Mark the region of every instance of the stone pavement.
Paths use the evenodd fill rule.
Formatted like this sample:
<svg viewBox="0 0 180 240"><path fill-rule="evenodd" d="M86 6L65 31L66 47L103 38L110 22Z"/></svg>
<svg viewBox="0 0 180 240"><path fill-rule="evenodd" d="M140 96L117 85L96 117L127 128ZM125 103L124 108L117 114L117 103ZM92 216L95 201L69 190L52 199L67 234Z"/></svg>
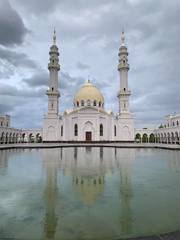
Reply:
<svg viewBox="0 0 180 240"><path fill-rule="evenodd" d="M147 237L127 238L129 239L117 239L120 240L180 240L180 232L175 232L173 233L166 234L151 236Z"/></svg>

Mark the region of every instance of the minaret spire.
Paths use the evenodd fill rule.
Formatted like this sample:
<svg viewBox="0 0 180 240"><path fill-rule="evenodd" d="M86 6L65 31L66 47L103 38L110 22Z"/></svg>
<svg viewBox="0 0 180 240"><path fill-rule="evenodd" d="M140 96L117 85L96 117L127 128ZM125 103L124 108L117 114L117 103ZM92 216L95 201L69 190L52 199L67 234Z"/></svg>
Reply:
<svg viewBox="0 0 180 240"><path fill-rule="evenodd" d="M124 28L121 33L121 46L125 46L125 37Z"/></svg>
<svg viewBox="0 0 180 240"><path fill-rule="evenodd" d="M56 31L54 26L53 39L53 45L56 45Z"/></svg>

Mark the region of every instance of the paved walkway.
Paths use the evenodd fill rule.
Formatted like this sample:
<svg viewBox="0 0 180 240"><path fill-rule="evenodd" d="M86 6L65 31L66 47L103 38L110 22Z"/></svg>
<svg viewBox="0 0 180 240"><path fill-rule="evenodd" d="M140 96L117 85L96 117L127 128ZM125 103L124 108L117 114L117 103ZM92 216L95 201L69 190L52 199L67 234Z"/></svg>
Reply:
<svg viewBox="0 0 180 240"><path fill-rule="evenodd" d="M164 234L155 236L143 237L134 238L126 239L118 239L121 240L180 240L180 232L173 232L175 233Z"/></svg>
<svg viewBox="0 0 180 240"><path fill-rule="evenodd" d="M98 143L79 143L76 142L72 143L26 143L8 144L1 144L0 146L0 150L6 149L17 148L49 148L68 147L88 147L86 146L93 147L108 147L127 148L159 148L163 149L180 150L180 145L176 144L169 144L151 143L102 143L104 142Z"/></svg>

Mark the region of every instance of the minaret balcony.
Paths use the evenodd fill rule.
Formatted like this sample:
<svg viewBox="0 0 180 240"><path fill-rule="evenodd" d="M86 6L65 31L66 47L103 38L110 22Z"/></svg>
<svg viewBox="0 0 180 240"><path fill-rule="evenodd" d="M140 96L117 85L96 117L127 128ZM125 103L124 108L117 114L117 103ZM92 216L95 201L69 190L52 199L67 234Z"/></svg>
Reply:
<svg viewBox="0 0 180 240"><path fill-rule="evenodd" d="M56 63L49 63L48 66L49 71L51 69L56 69L58 72L60 69L60 65Z"/></svg>
<svg viewBox="0 0 180 240"><path fill-rule="evenodd" d="M119 71L122 70L129 70L129 64L125 64L121 63L118 65L118 69Z"/></svg>
<svg viewBox="0 0 180 240"><path fill-rule="evenodd" d="M127 48L123 46L124 47L120 47L119 51L118 56L125 55L127 56L128 54Z"/></svg>
<svg viewBox="0 0 180 240"><path fill-rule="evenodd" d="M118 92L118 95L116 96L120 97L121 95L121 97L126 96L130 96L131 95L131 91L130 90L126 90L122 89Z"/></svg>
<svg viewBox="0 0 180 240"><path fill-rule="evenodd" d="M52 45L49 52L50 55L55 54L57 54L59 57L58 47L56 45Z"/></svg>
<svg viewBox="0 0 180 240"><path fill-rule="evenodd" d="M60 92L56 90L47 90L46 93L48 96L55 96L60 97Z"/></svg>

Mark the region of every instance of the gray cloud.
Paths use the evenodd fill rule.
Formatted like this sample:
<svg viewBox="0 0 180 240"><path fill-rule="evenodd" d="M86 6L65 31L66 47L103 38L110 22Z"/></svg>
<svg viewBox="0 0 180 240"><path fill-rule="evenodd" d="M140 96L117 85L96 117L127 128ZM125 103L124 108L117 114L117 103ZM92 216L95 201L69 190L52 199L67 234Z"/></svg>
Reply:
<svg viewBox="0 0 180 240"><path fill-rule="evenodd" d="M78 61L77 64L77 68L79 68L81 70L86 70L90 68L90 66L88 64L82 63Z"/></svg>
<svg viewBox="0 0 180 240"><path fill-rule="evenodd" d="M16 11L16 10L11 7L8 0L1 0L0 5L0 44L5 46L16 45L22 44L25 36L28 31L25 26L20 16Z"/></svg>
<svg viewBox="0 0 180 240"><path fill-rule="evenodd" d="M59 84L60 90L70 90L71 87L71 90L75 88L81 84L85 81L84 78L80 77L74 77L67 73L61 71L59 74ZM47 72L43 70L38 70L38 72L37 72L30 77L22 79L22 82L25 82L28 86L32 88L33 87L44 87L42 86L48 87L48 84L49 76L48 72Z"/></svg>
<svg viewBox="0 0 180 240"><path fill-rule="evenodd" d="M36 15L43 14L52 13L55 9L58 3L58 0L47 0L39 1L33 0L24 2L26 1L23 0L14 0L15 4L17 4L23 7L26 11L26 12L31 13Z"/></svg>
<svg viewBox="0 0 180 240"><path fill-rule="evenodd" d="M0 114L7 114L7 113L12 111L14 108L14 107L7 104L0 104Z"/></svg>
<svg viewBox="0 0 180 240"><path fill-rule="evenodd" d="M6 79L6 80L10 78L13 74L14 73L14 69L9 66L11 65L7 65L7 62L4 62L1 58L0 60L0 79Z"/></svg>
<svg viewBox="0 0 180 240"><path fill-rule="evenodd" d="M47 87L48 85L48 73L43 70L40 71L36 73L32 76L28 78L22 79L22 81L26 83L29 87L40 87L44 86Z"/></svg>
<svg viewBox="0 0 180 240"><path fill-rule="evenodd" d="M18 67L27 68L31 68L35 69L37 68L37 64L32 60L25 54L23 53L19 53L13 50L9 50L5 48L1 48L0 46L0 58L4 65L10 69L11 66Z"/></svg>
<svg viewBox="0 0 180 240"><path fill-rule="evenodd" d="M65 72L61 72L60 75L60 85L61 89L66 89L70 91L72 90L76 90L79 86L80 87L81 84L85 82L85 79L82 77L74 77L69 74L70 73Z"/></svg>
<svg viewBox="0 0 180 240"><path fill-rule="evenodd" d="M45 92L45 89L43 88L38 89L24 88L18 89L17 87L9 85L10 84L3 84L2 82L0 90L0 97L2 98L8 97L14 97L15 100L16 96L18 98L27 98L25 99L32 98L38 98L44 96ZM12 98L12 102L13 102L13 98Z"/></svg>
<svg viewBox="0 0 180 240"><path fill-rule="evenodd" d="M9 114L12 118L12 126L15 127L21 128L34 127L40 127L42 121L42 117L45 112L46 106L47 104L45 96L45 89L41 88L40 89L26 88L18 89L17 87L9 85L10 84L1 84L0 93L0 114ZM35 119L39 121L33 123L33 126L28 125L34 120L31 119Z"/></svg>

